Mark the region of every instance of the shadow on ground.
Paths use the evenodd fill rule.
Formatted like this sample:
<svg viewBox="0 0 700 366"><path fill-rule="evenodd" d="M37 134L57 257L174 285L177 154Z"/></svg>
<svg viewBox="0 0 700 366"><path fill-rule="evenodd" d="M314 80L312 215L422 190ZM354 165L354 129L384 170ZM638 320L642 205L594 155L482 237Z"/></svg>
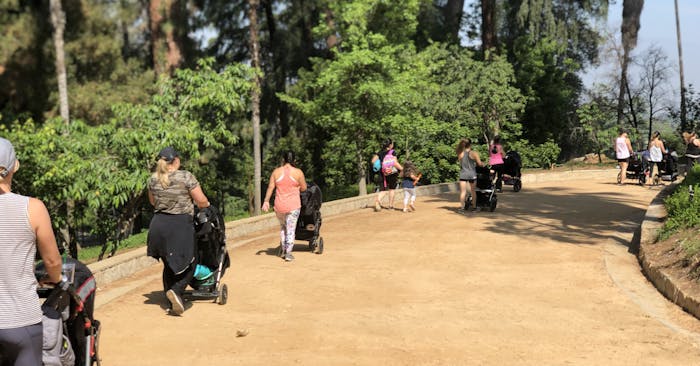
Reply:
<svg viewBox="0 0 700 366"><path fill-rule="evenodd" d="M600 234L615 226L622 233L629 233L637 231L645 211L644 202L632 202L624 191L630 189L646 189L642 187L622 187L616 191L582 195L577 192L574 181L566 185L547 187L537 190L530 191L525 188L519 192L505 191L498 194L498 205L495 211L482 210L478 212L468 212L463 215L466 220L478 217L488 217L484 229L497 233L510 234L516 233L524 240L539 240L543 238L576 245L593 245L605 240L614 240L622 245L627 246L631 252L636 251L634 238L631 243L617 236ZM428 202L446 202L441 208L458 214L456 198L459 194L452 193L424 198Z"/></svg>

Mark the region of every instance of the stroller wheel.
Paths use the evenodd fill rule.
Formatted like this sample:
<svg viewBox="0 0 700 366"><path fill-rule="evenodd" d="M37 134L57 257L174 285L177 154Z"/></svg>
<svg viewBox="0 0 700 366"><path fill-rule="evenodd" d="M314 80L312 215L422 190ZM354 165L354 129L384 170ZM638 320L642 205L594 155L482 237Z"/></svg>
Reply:
<svg viewBox="0 0 700 366"><path fill-rule="evenodd" d="M318 240L310 240L309 243L309 250L312 252L316 252L317 244Z"/></svg>
<svg viewBox="0 0 700 366"><path fill-rule="evenodd" d="M91 341L93 342L92 346L93 350L93 354L91 356L90 365L94 365L101 366L101 360L99 356L99 342L101 330L100 324L98 320L93 320L93 328L92 326L94 332L93 337Z"/></svg>
<svg viewBox="0 0 700 366"><path fill-rule="evenodd" d="M520 180L518 179L516 180L515 180L513 184L513 188L514 192L519 192L522 188L522 184Z"/></svg>
<svg viewBox="0 0 700 366"><path fill-rule="evenodd" d="M621 179L621 172L619 172L617 176L617 183L620 184L622 180Z"/></svg>
<svg viewBox="0 0 700 366"><path fill-rule="evenodd" d="M654 175L653 179L652 180L652 184L656 186L657 185L659 185L661 180L659 176L660 175Z"/></svg>
<svg viewBox="0 0 700 366"><path fill-rule="evenodd" d="M489 204L489 208L490 212L493 212L495 209L497 205L497 199L498 198L494 197L490 200Z"/></svg>
<svg viewBox="0 0 700 366"><path fill-rule="evenodd" d="M322 254L324 249L324 242L322 237L320 237L317 243L316 254Z"/></svg>
<svg viewBox="0 0 700 366"><path fill-rule="evenodd" d="M646 182L646 176L645 174L641 174L639 177L639 183L640 185L644 185Z"/></svg>
<svg viewBox="0 0 700 366"><path fill-rule="evenodd" d="M219 305L224 305L227 303L228 293L227 286L226 284L222 284L219 289L219 294L216 301Z"/></svg>

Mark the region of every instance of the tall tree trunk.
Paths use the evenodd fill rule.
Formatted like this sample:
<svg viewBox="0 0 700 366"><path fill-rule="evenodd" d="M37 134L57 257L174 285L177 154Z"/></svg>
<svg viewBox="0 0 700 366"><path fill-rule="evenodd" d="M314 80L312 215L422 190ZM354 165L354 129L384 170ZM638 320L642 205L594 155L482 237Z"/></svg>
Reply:
<svg viewBox="0 0 700 366"><path fill-rule="evenodd" d="M644 3L644 0L623 0L623 9L621 30L621 34L623 49L623 57L621 65L621 73L618 98L617 113L617 119L618 125L622 125L624 102L624 95L627 82L627 71L631 52L636 46L638 34L640 27L640 18Z"/></svg>
<svg viewBox="0 0 700 366"><path fill-rule="evenodd" d="M151 41L151 49L154 72L159 75L165 72L171 74L175 69L181 65L183 57L180 43L176 36L177 26L179 25L178 18L180 16L178 8L178 0L150 0L149 5L149 21Z"/></svg>
<svg viewBox="0 0 700 366"><path fill-rule="evenodd" d="M497 52L496 14L496 0L481 0L482 18L481 30L482 42L482 52L484 53L484 57L487 58L487 51L491 50L491 52Z"/></svg>
<svg viewBox="0 0 700 366"><path fill-rule="evenodd" d="M50 12L51 22L54 29L53 36L56 55L55 64L59 94L59 103L60 115L66 125L70 124L69 107L67 85L67 78L65 64L64 39L65 21L65 14L62 8L61 0L50 0ZM79 249L76 241L71 239L71 217L74 210L74 201L70 199L66 199L66 226L59 229L60 233L68 247L71 256L77 258Z"/></svg>
<svg viewBox="0 0 700 366"><path fill-rule="evenodd" d="M686 94L686 90L684 82L684 73L682 51L681 35L679 15L678 6L678 1L674 0L675 12L676 27L677 39L677 44L679 60L680 91L681 93L680 118L681 122L680 127L681 131L686 131L687 127Z"/></svg>
<svg viewBox="0 0 700 366"><path fill-rule="evenodd" d="M465 0L448 0L443 9L443 17L445 21L445 28L449 35L448 37L451 42L459 42L459 32L460 30L462 17L464 4Z"/></svg>
<svg viewBox="0 0 700 366"><path fill-rule="evenodd" d="M61 0L50 0L50 8L51 20L54 30L53 36L56 55L55 65L58 85L60 114L65 124L69 124L69 109L67 85L67 80L65 64L64 42L65 14L62 8Z"/></svg>
<svg viewBox="0 0 700 366"><path fill-rule="evenodd" d="M251 98L253 133L254 165L254 216L260 215L261 207L261 167L262 161L261 157L260 124L260 102L261 82L259 74L260 68L259 50L257 10L259 4L259 0L248 0L249 8L250 42L252 66L256 69L256 74L254 77L254 85Z"/></svg>

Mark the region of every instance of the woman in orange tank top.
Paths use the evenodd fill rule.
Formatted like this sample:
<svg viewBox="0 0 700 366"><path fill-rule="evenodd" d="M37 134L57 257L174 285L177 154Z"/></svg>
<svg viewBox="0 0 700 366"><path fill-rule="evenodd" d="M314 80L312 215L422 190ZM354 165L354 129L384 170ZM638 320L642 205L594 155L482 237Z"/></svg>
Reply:
<svg viewBox="0 0 700 366"><path fill-rule="evenodd" d="M294 258L292 254L295 238L295 230L300 213L301 205L300 192L305 191L307 187L303 171L295 167L295 157L293 151L288 151L283 154L282 161L282 165L274 170L271 174L267 190L262 207L263 211L267 212L270 207L269 201L274 190L275 194L274 210L280 223L280 241L283 251L285 261L292 261Z"/></svg>

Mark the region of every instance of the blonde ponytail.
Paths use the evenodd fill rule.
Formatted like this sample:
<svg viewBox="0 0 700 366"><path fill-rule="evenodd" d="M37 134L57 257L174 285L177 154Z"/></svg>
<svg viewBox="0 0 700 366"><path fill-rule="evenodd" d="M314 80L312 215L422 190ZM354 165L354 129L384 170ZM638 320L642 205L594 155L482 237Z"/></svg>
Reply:
<svg viewBox="0 0 700 366"><path fill-rule="evenodd" d="M164 159L160 159L157 161L157 165L153 175L160 183L163 188L168 188L170 184L168 168L169 163Z"/></svg>

